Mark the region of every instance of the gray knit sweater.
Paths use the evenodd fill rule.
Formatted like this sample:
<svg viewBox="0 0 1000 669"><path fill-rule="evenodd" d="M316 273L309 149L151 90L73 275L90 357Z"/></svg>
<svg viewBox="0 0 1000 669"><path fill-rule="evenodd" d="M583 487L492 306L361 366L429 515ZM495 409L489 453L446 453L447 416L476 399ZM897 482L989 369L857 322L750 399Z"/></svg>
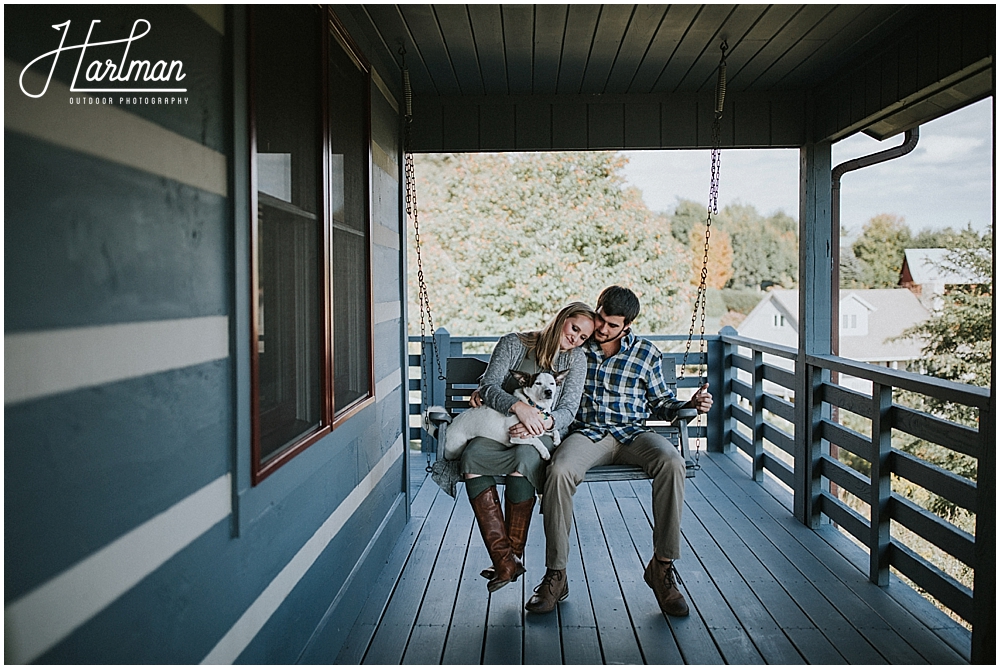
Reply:
<svg viewBox="0 0 1000 669"><path fill-rule="evenodd" d="M486 371L480 380L479 391L485 404L505 415L510 414L512 408L518 400L512 395L504 391L502 386L510 371L518 368L527 353L527 348L520 340L516 333L511 333L502 337L498 342L492 354ZM569 368L570 372L561 384L558 398L552 414L555 427L563 437L575 418L581 399L585 381L587 368L586 356L579 347L568 351L561 351L557 356L555 362L556 372Z"/></svg>

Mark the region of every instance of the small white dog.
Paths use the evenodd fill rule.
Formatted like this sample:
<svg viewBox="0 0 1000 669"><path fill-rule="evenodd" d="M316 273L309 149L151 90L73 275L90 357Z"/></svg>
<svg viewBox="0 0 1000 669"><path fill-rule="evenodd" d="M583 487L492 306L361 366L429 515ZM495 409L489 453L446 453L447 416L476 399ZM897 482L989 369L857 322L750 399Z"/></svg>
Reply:
<svg viewBox="0 0 1000 669"><path fill-rule="evenodd" d="M477 408L467 410L454 417L446 431L444 448L446 460L458 459L468 442L477 437L485 437L510 446L523 443L533 445L544 460L550 459L550 454L539 437L511 438L508 430L520 421L516 415L505 416L485 404ZM559 387L568 373L568 369L553 375L546 372L534 374L512 371L520 386L513 393L516 398L538 408L545 413L549 412L557 399ZM427 414L434 412L447 413L442 406L429 407L424 418L424 427L432 436L436 436L436 429L427 418ZM560 444L560 435L555 429L546 433L552 436L553 446Z"/></svg>

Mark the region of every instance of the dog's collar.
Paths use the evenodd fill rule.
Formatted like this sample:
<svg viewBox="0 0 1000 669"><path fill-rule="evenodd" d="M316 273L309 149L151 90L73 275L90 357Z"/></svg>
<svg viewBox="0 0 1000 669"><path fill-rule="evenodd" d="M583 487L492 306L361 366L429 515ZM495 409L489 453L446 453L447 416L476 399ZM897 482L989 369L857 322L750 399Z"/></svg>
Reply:
<svg viewBox="0 0 1000 669"><path fill-rule="evenodd" d="M525 401L532 407L538 409L539 413L543 416L543 420L551 417L551 413L541 408L532 400L525 395Z"/></svg>

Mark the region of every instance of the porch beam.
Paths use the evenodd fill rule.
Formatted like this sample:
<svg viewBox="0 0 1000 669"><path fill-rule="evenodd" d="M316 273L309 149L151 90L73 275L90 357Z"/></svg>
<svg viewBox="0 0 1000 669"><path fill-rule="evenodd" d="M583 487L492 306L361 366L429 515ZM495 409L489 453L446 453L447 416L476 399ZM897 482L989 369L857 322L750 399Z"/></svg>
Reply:
<svg viewBox="0 0 1000 669"><path fill-rule="evenodd" d="M418 152L453 152L655 149L706 149L712 146L711 128L715 102L713 93L679 93L665 94L638 94L470 95L466 96L415 94L413 98L414 150ZM802 92L762 93L741 92L727 97L721 135L722 148L798 148L806 141L805 98Z"/></svg>
<svg viewBox="0 0 1000 669"><path fill-rule="evenodd" d="M818 464L821 454L828 452L829 446L821 437L821 420L829 418L830 410L822 401L822 385L829 380L829 370L807 364L807 355L829 355L832 350L831 324L832 304L832 249L837 240L832 229L831 196L831 142L805 144L800 150L799 275L799 335L796 363L795 414L797 427L795 437L795 488L794 509L796 517L809 527L818 528L820 518L819 501L821 486Z"/></svg>

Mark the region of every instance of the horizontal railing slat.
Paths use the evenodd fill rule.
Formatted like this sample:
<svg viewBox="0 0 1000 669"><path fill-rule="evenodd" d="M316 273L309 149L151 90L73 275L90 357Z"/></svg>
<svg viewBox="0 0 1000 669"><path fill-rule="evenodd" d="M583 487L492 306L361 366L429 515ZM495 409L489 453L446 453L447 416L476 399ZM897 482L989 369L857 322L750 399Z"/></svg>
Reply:
<svg viewBox="0 0 1000 669"><path fill-rule="evenodd" d="M833 497L827 491L819 494L819 510L857 539L864 545L868 544L869 522L852 509Z"/></svg>
<svg viewBox="0 0 1000 669"><path fill-rule="evenodd" d="M731 381L731 386L732 392L744 399L752 401L753 397L753 391L750 385L734 378Z"/></svg>
<svg viewBox="0 0 1000 669"><path fill-rule="evenodd" d="M943 551L969 566L974 568L974 537L950 524L936 515L924 509L910 500L894 493L890 498L889 508L891 517L900 524L933 544Z"/></svg>
<svg viewBox="0 0 1000 669"><path fill-rule="evenodd" d="M825 419L820 422L820 436L834 444L870 462L872 461L872 452L873 448L870 439L854 431Z"/></svg>
<svg viewBox="0 0 1000 669"><path fill-rule="evenodd" d="M787 359L795 360L798 354L796 349L779 345L743 337L726 335L722 335L721 338L724 343L732 344L737 346L755 349L768 354Z"/></svg>
<svg viewBox="0 0 1000 669"><path fill-rule="evenodd" d="M794 405L791 403L773 395L765 393L763 399L764 409L791 423L794 423Z"/></svg>
<svg viewBox="0 0 1000 669"><path fill-rule="evenodd" d="M794 489L794 470L788 465L771 454L765 451L763 455L763 463L764 469L770 472L783 483L790 488Z"/></svg>
<svg viewBox="0 0 1000 669"><path fill-rule="evenodd" d="M976 484L954 473L925 461L908 453L892 449L890 467L895 474L970 511L975 511L976 495Z"/></svg>
<svg viewBox="0 0 1000 669"><path fill-rule="evenodd" d="M823 383L821 391L821 397L823 401L851 412L870 419L872 412L872 401L871 397L832 383Z"/></svg>
<svg viewBox="0 0 1000 669"><path fill-rule="evenodd" d="M893 424L895 428L921 439L935 443L969 456L978 458L981 450L979 434L977 430L939 418L929 414L898 405L893 405Z"/></svg>
<svg viewBox="0 0 1000 669"><path fill-rule="evenodd" d="M733 353L730 357L730 362L731 366L745 371L749 373L753 373L753 362L750 358Z"/></svg>
<svg viewBox="0 0 1000 669"><path fill-rule="evenodd" d="M910 549L893 540L889 547L889 562L903 574L965 620L971 620L972 612L972 594L970 590L929 563Z"/></svg>
<svg viewBox="0 0 1000 669"><path fill-rule="evenodd" d="M810 365L844 373L857 378L864 379L886 386L908 390L943 400L985 409L990 407L990 389L936 378L911 372L902 371L853 361L835 356L823 355L806 355L806 362Z"/></svg>
<svg viewBox="0 0 1000 669"><path fill-rule="evenodd" d="M763 435L765 439L769 441L782 451L790 455L794 455L794 438L779 428L769 423L763 423Z"/></svg>
<svg viewBox="0 0 1000 669"><path fill-rule="evenodd" d="M748 455L753 456L753 446L751 441L741 433L737 431L730 432L731 441L735 446Z"/></svg>
<svg viewBox="0 0 1000 669"><path fill-rule="evenodd" d="M732 417L745 426L753 428L753 414L748 410L741 406L735 404L731 406Z"/></svg>
<svg viewBox="0 0 1000 669"><path fill-rule="evenodd" d="M853 469L839 462L828 456L822 456L819 460L819 473L860 499L865 502L869 501L871 491L869 478L864 476Z"/></svg>
<svg viewBox="0 0 1000 669"><path fill-rule="evenodd" d="M771 365L765 364L763 368L763 379L769 381L789 390L794 390L795 386L795 378L794 373L788 371Z"/></svg>

